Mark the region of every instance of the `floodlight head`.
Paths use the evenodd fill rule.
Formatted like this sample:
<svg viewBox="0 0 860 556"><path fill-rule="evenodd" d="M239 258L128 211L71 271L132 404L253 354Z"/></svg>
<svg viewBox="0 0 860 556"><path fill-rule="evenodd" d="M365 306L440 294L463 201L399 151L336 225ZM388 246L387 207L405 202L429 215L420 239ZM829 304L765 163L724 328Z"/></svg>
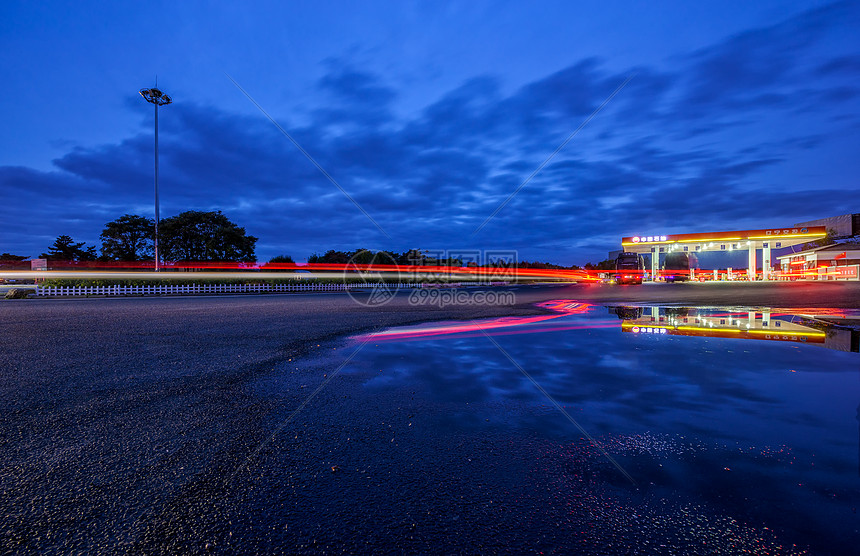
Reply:
<svg viewBox="0 0 860 556"><path fill-rule="evenodd" d="M157 105L166 105L172 103L172 98L157 88L145 88L138 91L147 102Z"/></svg>

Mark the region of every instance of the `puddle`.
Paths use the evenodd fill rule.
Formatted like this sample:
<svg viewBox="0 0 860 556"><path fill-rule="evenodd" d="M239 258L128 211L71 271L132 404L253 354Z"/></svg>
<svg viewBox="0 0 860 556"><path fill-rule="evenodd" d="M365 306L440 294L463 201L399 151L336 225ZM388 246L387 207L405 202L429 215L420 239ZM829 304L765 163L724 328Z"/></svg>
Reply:
<svg viewBox="0 0 860 556"><path fill-rule="evenodd" d="M488 474L484 480L491 485L506 484L506 494L527 483L547 492L519 495L522 516L549 515L534 504L554 504L565 520L550 532L527 527L531 534L549 535L548 551L733 553L745 550L773 553L852 552L860 540L860 422L860 311L819 309L606 307L562 300L542 304L553 314L408 326L352 338L353 345L364 347L343 370L370 399L408 400L409 413L421 412L421 430L432 446L448 443L467 447L490 442L496 463L482 463L493 472L506 469L505 459L521 462L501 476ZM417 455L422 455L420 434L414 439Z"/></svg>

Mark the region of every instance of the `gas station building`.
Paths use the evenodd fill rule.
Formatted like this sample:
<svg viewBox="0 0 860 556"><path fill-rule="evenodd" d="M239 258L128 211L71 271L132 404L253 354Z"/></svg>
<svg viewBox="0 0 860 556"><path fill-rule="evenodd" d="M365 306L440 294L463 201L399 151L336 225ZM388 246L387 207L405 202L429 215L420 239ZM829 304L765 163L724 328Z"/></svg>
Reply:
<svg viewBox="0 0 860 556"><path fill-rule="evenodd" d="M826 234L826 226L792 226L792 227L705 233L644 235L622 237L622 246L625 251L651 256L651 276L657 276L660 270L659 257L679 250L693 254L711 251L739 251L746 250L748 254L747 276L750 281L757 280L757 251L762 250L762 267L761 280L767 281L772 279L772 250L785 248L824 238Z"/></svg>

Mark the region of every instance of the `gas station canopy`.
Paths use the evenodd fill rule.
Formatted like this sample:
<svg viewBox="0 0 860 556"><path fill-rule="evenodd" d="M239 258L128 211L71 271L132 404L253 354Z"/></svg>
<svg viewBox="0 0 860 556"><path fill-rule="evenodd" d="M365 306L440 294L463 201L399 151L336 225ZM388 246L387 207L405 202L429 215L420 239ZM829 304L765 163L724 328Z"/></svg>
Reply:
<svg viewBox="0 0 860 556"><path fill-rule="evenodd" d="M748 271L751 281L756 277L756 249L762 249L762 280L770 280L771 249L778 249L809 242L826 237L826 226L795 227L689 234L643 235L622 237L622 246L625 251L643 254L651 254L652 275L657 273L659 264L659 254L680 251L690 252L748 250L749 254L749 264Z"/></svg>

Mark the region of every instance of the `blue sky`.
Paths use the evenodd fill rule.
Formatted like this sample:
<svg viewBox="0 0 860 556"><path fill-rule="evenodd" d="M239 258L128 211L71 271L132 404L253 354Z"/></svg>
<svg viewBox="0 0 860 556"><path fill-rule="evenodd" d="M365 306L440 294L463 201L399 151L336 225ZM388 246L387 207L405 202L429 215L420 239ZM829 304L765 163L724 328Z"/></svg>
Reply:
<svg viewBox="0 0 860 556"><path fill-rule="evenodd" d="M860 5L848 2L583 2L374 2L254 3L6 2L0 26L0 70L5 86L0 102L4 133L0 134L0 250L35 257L62 233L94 245L105 223L127 213L153 216L153 110L136 92L157 82L176 101L159 112L161 217L187 210L220 210L258 238L259 259L285 253L299 260L327 249L516 249L522 259L570 264L601 260L626 235L772 227L860 210L858 139L860 118ZM230 81L229 74L347 191L388 236L331 184ZM479 225L629 77L629 83L478 233Z"/></svg>

